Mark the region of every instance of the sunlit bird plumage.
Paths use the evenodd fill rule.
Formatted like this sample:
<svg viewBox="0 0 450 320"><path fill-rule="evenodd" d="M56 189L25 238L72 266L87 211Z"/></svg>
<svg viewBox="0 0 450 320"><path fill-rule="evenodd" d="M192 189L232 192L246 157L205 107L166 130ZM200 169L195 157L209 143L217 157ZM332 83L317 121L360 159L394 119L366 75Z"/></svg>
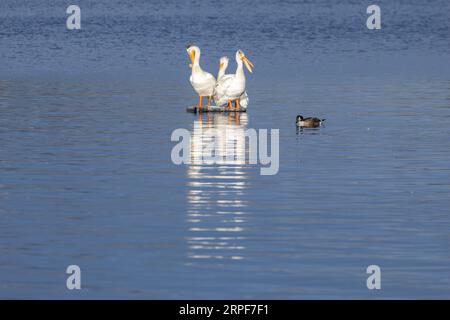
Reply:
<svg viewBox="0 0 450 320"><path fill-rule="evenodd" d="M202 107L202 97L208 97L208 107L211 103L211 99L213 95L216 84L216 80L212 74L205 71L201 69L200 62L200 57L201 53L200 48L194 45L189 45L187 48L187 52L191 60L191 64L190 66L192 70L190 78L190 82L192 86L196 92L199 96L199 104L196 106L200 108Z"/></svg>
<svg viewBox="0 0 450 320"><path fill-rule="evenodd" d="M228 65L228 58L221 58L221 62L219 70L218 80L215 88L214 97L215 103L219 106L227 104L227 108L232 108L232 102L235 101L235 108L238 109L241 107L246 108L249 100L246 91L246 79L243 67L245 66L251 73L253 69L253 64L245 55L241 49L236 52L236 58L237 68L235 74L224 74Z"/></svg>

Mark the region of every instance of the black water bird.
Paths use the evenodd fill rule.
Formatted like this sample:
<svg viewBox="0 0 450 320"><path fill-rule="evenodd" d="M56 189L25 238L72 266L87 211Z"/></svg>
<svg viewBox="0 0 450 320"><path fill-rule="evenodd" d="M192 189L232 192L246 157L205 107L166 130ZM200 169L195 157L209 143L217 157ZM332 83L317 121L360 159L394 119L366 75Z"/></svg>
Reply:
<svg viewBox="0 0 450 320"><path fill-rule="evenodd" d="M326 119L321 119L313 117L308 117L306 118L301 115L298 115L296 118L296 124L298 127L305 128L315 128L320 127L325 120Z"/></svg>

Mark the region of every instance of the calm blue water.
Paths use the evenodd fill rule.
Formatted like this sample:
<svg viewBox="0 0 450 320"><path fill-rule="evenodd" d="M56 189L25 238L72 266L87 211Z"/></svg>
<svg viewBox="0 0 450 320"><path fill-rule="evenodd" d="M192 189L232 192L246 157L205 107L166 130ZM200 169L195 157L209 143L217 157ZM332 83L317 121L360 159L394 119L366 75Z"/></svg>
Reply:
<svg viewBox="0 0 450 320"><path fill-rule="evenodd" d="M367 1L253 1L237 2L171 1L78 1L82 11L82 31L65 30L67 1L0 1L0 298L137 298L141 299L236 298L304 299L311 298L450 298L450 90L449 1L377 1L382 11L382 30L372 32L365 27ZM195 41L203 50L201 64L215 75L220 55L234 56L235 49L242 48L255 64L255 72L248 77L249 111L239 117L223 115L199 116L186 113L185 108L198 100L188 81L189 71L185 45ZM276 176L260 176L260 165L233 163L174 165L171 161L171 132L178 128L190 129L194 143L190 156L195 159L214 134L226 142L227 133L237 133L236 152L248 153L240 129L280 129L280 170ZM326 118L326 127L296 132L295 117L298 113ZM74 263L82 269L82 291L67 291L65 268ZM366 288L366 268L373 263L382 269L382 290L372 292Z"/></svg>

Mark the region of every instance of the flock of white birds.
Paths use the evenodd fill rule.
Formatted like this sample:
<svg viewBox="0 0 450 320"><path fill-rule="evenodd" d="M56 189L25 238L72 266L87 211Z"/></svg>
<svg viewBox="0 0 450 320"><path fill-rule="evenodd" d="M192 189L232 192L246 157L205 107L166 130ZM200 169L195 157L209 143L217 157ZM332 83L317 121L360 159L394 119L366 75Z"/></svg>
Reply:
<svg viewBox="0 0 450 320"><path fill-rule="evenodd" d="M191 60L190 66L192 70L190 81L192 86L199 96L199 104L194 107L203 108L202 98L207 96L208 100L207 108L211 106L212 98L217 106L224 107L229 110L233 110L233 102L235 109L246 109L248 105L249 99L246 90L246 80L243 66L245 66L251 73L253 69L253 63L247 58L242 50L237 50L235 58L237 64L237 68L235 74L225 74L229 61L227 57L220 58L220 65L217 79L211 74L201 69L200 62L200 57L201 53L200 48L194 45L187 46L187 52Z"/></svg>

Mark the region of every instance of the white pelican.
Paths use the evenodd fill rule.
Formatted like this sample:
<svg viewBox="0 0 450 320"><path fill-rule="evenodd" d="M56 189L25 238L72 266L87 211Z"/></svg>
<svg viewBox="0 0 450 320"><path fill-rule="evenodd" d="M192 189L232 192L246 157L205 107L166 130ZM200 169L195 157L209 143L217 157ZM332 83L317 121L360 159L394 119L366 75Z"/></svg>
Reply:
<svg viewBox="0 0 450 320"><path fill-rule="evenodd" d="M228 57L225 56L220 58L219 63L220 61L219 69L216 86L214 94L214 99L217 106L221 106L228 102L225 96L226 82L235 75L229 74L225 74L229 61ZM246 109L248 105L249 101L248 95L247 95L246 90L240 97L239 102L240 106ZM230 105L227 106L230 108Z"/></svg>
<svg viewBox="0 0 450 320"><path fill-rule="evenodd" d="M190 66L192 69L190 80L192 86L199 96L199 105L196 106L200 108L202 107L202 97L208 97L208 108L211 102L211 97L213 96L214 90L216 84L216 80L213 75L209 73L202 70L199 63L200 59L201 52L199 47L190 44L187 48L187 52L191 60L191 64Z"/></svg>
<svg viewBox="0 0 450 320"><path fill-rule="evenodd" d="M246 86L246 80L243 68L244 63L249 72L252 72L253 66L252 62L246 57L242 50L237 50L236 55L237 68L235 74L230 74L226 75L225 71L228 65L228 58L224 57L221 58L217 84L216 86L214 99L217 105L220 106L227 103L228 108L232 108L232 101L235 101L235 107L237 110L242 102L242 107L246 108L248 104L248 97L245 90Z"/></svg>

